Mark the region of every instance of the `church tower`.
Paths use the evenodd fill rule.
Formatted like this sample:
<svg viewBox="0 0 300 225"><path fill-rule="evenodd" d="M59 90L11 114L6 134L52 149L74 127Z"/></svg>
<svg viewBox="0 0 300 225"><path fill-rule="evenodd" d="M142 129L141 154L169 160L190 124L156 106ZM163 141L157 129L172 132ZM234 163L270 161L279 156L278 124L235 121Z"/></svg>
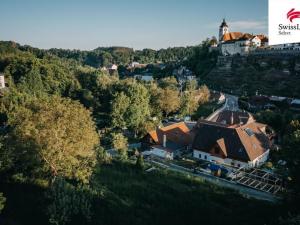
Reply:
<svg viewBox="0 0 300 225"><path fill-rule="evenodd" d="M220 24L219 33L219 42L223 42L222 41L224 34L229 33L229 28L224 18L223 21L221 25Z"/></svg>

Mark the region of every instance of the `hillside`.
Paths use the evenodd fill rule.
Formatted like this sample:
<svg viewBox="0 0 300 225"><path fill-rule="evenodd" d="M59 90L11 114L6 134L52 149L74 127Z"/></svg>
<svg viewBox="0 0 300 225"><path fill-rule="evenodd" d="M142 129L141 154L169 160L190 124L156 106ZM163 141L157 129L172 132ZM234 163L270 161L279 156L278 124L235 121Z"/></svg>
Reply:
<svg viewBox="0 0 300 225"><path fill-rule="evenodd" d="M228 68L221 64L216 65L217 53L209 53L207 44L189 48L174 48L157 51L147 49L139 51L121 47L101 48L92 51L62 50L43 50L10 42L0 42L0 73L4 73L7 85L0 97L0 224L10 225L57 224L173 224L198 224L200 219L206 224L255 224L279 224L279 217L285 218L298 213L293 204L275 205L246 198L230 190L221 188L197 178L181 175L158 168L150 173L146 171L150 165L145 163L138 167L136 158L132 155L139 150L128 151L128 143L138 142L147 132L156 128L164 118L178 114L182 116L190 115L205 106L210 94L207 86L185 85L182 97L178 89L179 85L175 78L163 78L147 83L109 73L98 68L98 65L91 65L91 55L96 56L93 62L103 65L98 56L111 54L111 61L126 63L132 53L136 57L140 55L153 62L161 57L167 61L177 60L188 57L184 63L196 72L201 82L208 83L217 88L217 84L225 88L241 86L238 82L232 87L230 80L247 83L253 73L259 71L255 61L241 61L234 59ZM103 149L109 147L119 150L119 158L112 160ZM247 79L243 80L238 75L238 67ZM295 137L295 144L290 147L297 150L299 140ZM201 101L195 102L195 93L201 96ZM258 75L256 85L264 86ZM269 64L264 71L272 70L273 64ZM297 68L296 63L293 72L292 76L296 76ZM212 74L216 70L227 74ZM298 186L299 179L292 174ZM299 163L294 167L297 172ZM293 190L298 193L297 185ZM249 70L250 63L254 69ZM228 82L223 80L228 76Z"/></svg>
<svg viewBox="0 0 300 225"><path fill-rule="evenodd" d="M219 57L218 61L213 69L208 74L201 77L202 81L214 89L220 90L238 95L254 95L257 91L259 94L274 95L292 97L300 97L300 64L299 57L292 55L288 56L276 55L261 55L240 56L228 57Z"/></svg>

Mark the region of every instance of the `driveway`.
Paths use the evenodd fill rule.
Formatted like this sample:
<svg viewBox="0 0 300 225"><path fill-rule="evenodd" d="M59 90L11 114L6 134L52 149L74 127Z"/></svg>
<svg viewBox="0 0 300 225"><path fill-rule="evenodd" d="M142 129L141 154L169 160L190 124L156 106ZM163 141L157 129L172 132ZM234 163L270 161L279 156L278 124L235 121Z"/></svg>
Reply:
<svg viewBox="0 0 300 225"><path fill-rule="evenodd" d="M233 111L237 111L239 110L238 101L238 97L233 95L225 94L225 96L226 100L224 105L209 116L206 119L206 120L211 121L216 121L220 112L227 110Z"/></svg>

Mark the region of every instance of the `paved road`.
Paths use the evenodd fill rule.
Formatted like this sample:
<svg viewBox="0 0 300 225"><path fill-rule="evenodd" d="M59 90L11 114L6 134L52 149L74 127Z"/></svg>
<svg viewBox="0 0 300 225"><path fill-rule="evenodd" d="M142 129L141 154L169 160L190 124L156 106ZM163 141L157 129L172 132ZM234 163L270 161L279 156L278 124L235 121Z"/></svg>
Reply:
<svg viewBox="0 0 300 225"><path fill-rule="evenodd" d="M206 120L211 121L216 121L219 113L226 110L234 111L238 111L239 110L238 103L238 97L233 95L225 94L225 96L226 100L224 105L209 116L206 119Z"/></svg>
<svg viewBox="0 0 300 225"><path fill-rule="evenodd" d="M238 111L239 110L238 101L238 97L236 96L226 94L225 96L227 100L226 103L227 101L227 103L225 107L226 110L234 111Z"/></svg>
<svg viewBox="0 0 300 225"><path fill-rule="evenodd" d="M209 182L222 187L227 188L234 190L238 192L243 196L247 198L254 198L260 200L272 202L276 202L280 200L281 199L271 194L246 187L238 184L232 181L227 181L229 180L219 178L208 174L199 172L195 173L191 170L174 164L166 164L161 162L157 162L153 160L149 161L155 165L177 172L196 177L199 177L205 181Z"/></svg>

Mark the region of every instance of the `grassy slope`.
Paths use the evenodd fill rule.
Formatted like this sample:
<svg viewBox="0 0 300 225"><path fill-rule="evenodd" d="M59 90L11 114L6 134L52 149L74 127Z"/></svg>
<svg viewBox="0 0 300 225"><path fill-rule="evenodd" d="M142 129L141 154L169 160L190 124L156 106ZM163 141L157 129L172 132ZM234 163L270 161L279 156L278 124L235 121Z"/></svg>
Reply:
<svg viewBox="0 0 300 225"><path fill-rule="evenodd" d="M278 215L276 211L280 209L279 208L264 202L245 199L233 192L205 183L198 179L191 178L165 171L148 174L137 171L127 166L116 165L104 167L98 175L96 175L98 181L102 186L106 187L107 193L104 199L114 205L113 207L104 207L105 214L112 215L101 219L106 224L157 224L170 224L175 225L186 224L253 224L274 224L273 215Z"/></svg>
<svg viewBox="0 0 300 225"><path fill-rule="evenodd" d="M92 185L103 196L96 199L93 208L94 212L93 221L89 224L107 224L111 225L118 224L127 225L153 224L157 225L164 224L180 225L197 224L220 224L224 225L229 224L250 225L263 224L274 224L279 214L279 207L263 202L245 199L233 192L205 183L200 180L172 173L168 171L147 173L136 170L133 165L114 163L114 165L103 166L95 175ZM26 185L0 185L0 191L3 191L7 198L7 204L2 216L11 223L2 223L0 216L0 224L17 224L24 225L47 224L47 219L44 213L46 208L46 204L43 198L43 190L34 186ZM78 217L71 224L83 224Z"/></svg>

